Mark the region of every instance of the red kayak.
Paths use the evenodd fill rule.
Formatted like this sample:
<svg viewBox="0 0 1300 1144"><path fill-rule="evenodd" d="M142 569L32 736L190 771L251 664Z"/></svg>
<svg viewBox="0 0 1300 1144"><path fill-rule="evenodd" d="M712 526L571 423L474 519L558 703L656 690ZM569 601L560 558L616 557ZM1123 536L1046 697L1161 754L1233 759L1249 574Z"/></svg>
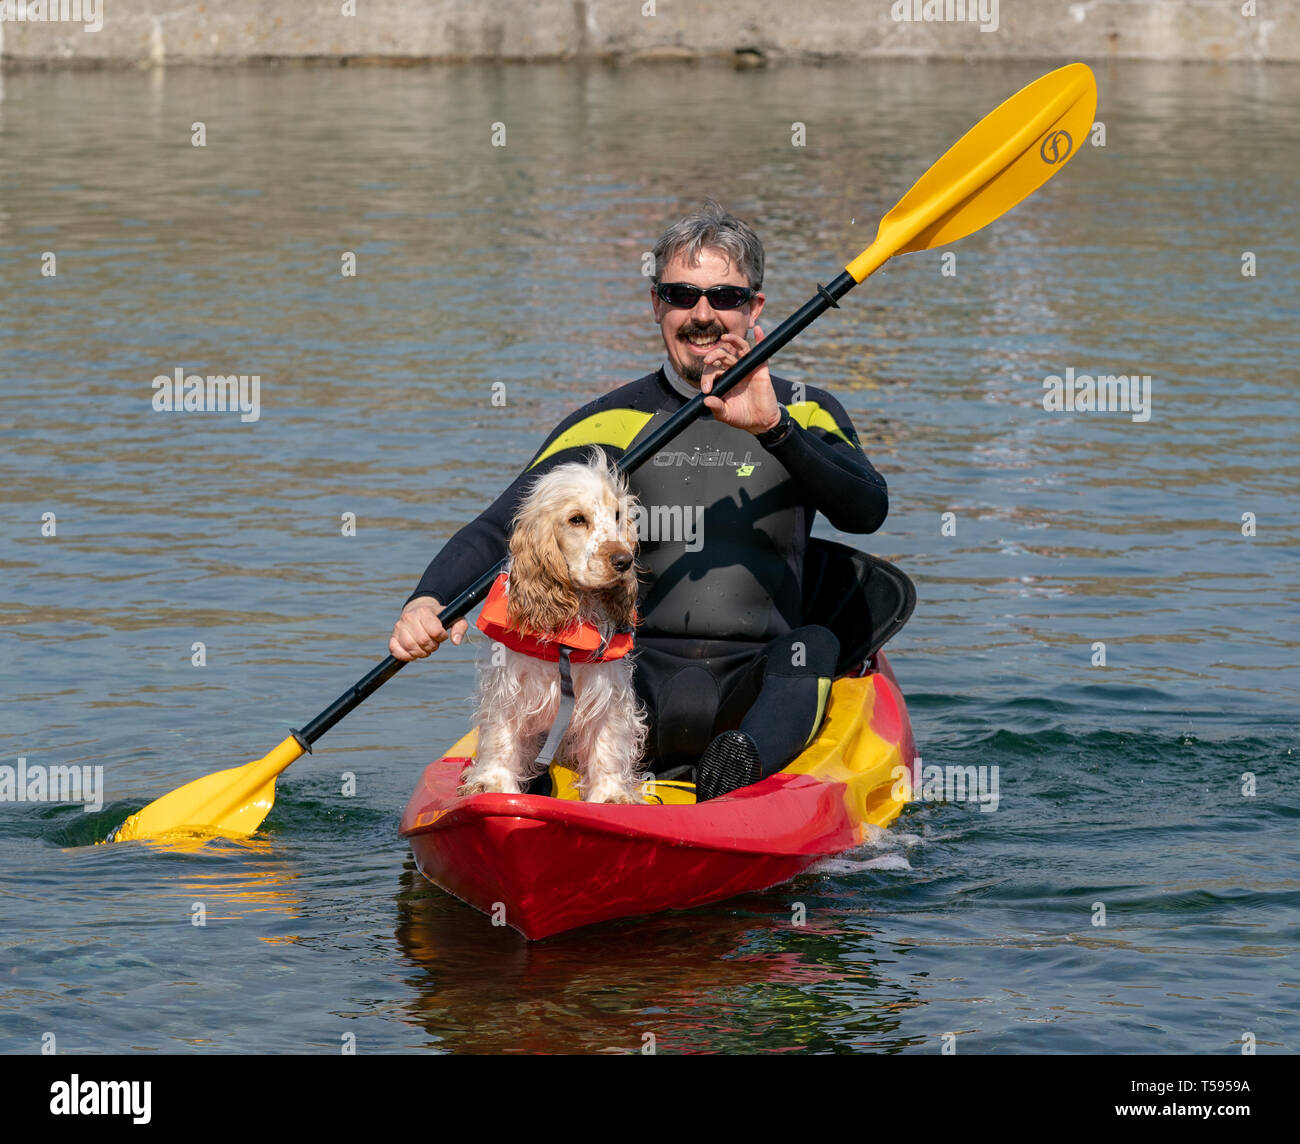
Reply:
<svg viewBox="0 0 1300 1144"><path fill-rule="evenodd" d="M905 704L884 654L876 654L870 674L837 679L831 689L825 720L815 741L781 773L698 806L689 783L647 783L645 806L608 805L577 802L570 772L552 765L555 796L480 794L462 799L456 792L462 771L472 759L476 735L472 730L426 770L403 815L400 833L409 840L419 870L434 883L532 940L613 918L693 907L781 884L823 858L861 845L871 827L888 825L911 795L910 769L916 752Z"/></svg>

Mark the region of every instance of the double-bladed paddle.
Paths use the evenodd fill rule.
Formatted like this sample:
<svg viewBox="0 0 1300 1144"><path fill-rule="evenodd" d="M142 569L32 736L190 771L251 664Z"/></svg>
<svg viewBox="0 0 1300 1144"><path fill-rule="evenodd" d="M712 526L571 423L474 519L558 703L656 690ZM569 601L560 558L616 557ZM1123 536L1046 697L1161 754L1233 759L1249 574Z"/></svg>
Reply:
<svg viewBox="0 0 1300 1144"><path fill-rule="evenodd" d="M1005 101L958 140L881 220L875 240L835 278L712 383L711 395L722 396L891 257L950 244L995 220L1051 178L1078 149L1092 125L1097 97L1095 79L1086 64L1072 63L1038 79ZM339 721L406 665L390 655L300 730L294 731L262 759L197 779L145 806L110 835L108 841L152 838L178 832L244 836L254 832L273 806L276 777ZM662 448L704 411L704 395L696 395L645 439L629 448L616 464L628 473ZM486 597L501 565L490 569L445 607L438 617L447 629Z"/></svg>

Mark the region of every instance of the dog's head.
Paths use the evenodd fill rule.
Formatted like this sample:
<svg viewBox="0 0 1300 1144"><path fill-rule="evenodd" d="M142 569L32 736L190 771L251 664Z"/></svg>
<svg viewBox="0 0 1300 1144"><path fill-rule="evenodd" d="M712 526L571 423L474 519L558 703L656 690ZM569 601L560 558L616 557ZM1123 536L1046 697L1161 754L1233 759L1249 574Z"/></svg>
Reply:
<svg viewBox="0 0 1300 1144"><path fill-rule="evenodd" d="M587 463L564 463L542 476L531 486L515 517L510 540L511 563L508 614L511 626L546 634L560 631L596 606L621 627L632 622L638 587L635 560L637 550L636 499L629 493L625 476L611 468L602 449L592 448Z"/></svg>

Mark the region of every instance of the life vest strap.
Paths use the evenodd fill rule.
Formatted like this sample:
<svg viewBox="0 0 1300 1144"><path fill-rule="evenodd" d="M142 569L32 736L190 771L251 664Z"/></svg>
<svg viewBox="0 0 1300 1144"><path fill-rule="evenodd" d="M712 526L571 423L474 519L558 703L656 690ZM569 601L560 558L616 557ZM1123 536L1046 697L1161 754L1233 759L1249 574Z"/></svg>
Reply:
<svg viewBox="0 0 1300 1144"><path fill-rule="evenodd" d="M560 678L560 702L549 732L544 740L534 764L539 765L544 769L548 767L552 759L557 756L561 742L572 720L575 704L570 659L570 648L562 647L558 654L558 663Z"/></svg>

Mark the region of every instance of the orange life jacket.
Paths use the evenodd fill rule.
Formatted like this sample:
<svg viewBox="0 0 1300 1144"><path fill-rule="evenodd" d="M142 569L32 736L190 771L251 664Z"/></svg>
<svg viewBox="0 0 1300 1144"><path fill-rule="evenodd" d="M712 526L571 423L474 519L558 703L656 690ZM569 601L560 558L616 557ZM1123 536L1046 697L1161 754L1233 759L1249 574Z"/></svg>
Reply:
<svg viewBox="0 0 1300 1144"><path fill-rule="evenodd" d="M606 641L597 626L588 621L574 623L553 637L546 638L531 632L514 629L509 626L507 594L508 590L508 573L502 572L493 584L476 624L488 637L515 651L558 663L562 647L569 649L569 661L576 663L603 662L623 658L633 649L634 641L631 627L619 629Z"/></svg>

